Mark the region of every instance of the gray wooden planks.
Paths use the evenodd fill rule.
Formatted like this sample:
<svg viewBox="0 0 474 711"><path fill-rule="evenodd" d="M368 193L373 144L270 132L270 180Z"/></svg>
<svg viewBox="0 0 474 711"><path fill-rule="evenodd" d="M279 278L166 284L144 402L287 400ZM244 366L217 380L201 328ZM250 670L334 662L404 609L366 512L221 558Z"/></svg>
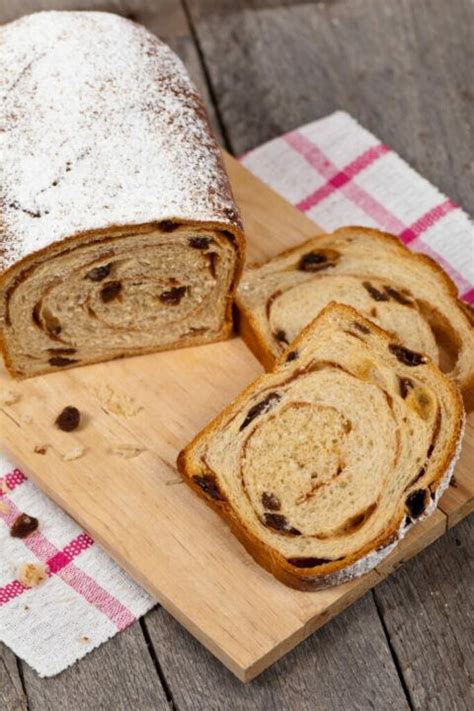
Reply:
<svg viewBox="0 0 474 711"><path fill-rule="evenodd" d="M275 709L294 711L330 711L393 708L399 711L409 708L386 642L380 621L374 610L371 596L365 596L249 684L243 685L229 672L166 612L161 608L151 611L145 618L145 623L175 704L181 711L242 710L253 709L260 711Z"/></svg>
<svg viewBox="0 0 474 711"><path fill-rule="evenodd" d="M414 708L436 711L474 709L474 618L473 601L474 579L474 557L472 545L474 538L474 520L472 516L452 529L432 547L407 563L395 576L389 578L373 590L377 600L413 704Z"/></svg>
<svg viewBox="0 0 474 711"><path fill-rule="evenodd" d="M171 0L48 0L0 0L0 22L40 9L97 9L115 11L142 22L164 39L181 55L212 109L205 82L208 75L219 110L213 124L222 125L235 153L338 108L346 109L414 164L418 169L466 207L474 210L473 175L472 87L474 10L469 0L385 0L336 0L311 4L268 0L186 0L199 42L198 51L181 5ZM243 687L162 609L148 614L145 624L153 644L157 664L178 708L264 708L313 709L404 708L406 704L382 630L369 595L312 637L249 686ZM473 523L466 523L394 575L374 592L392 648L414 708L468 708L470 636L473 621L464 617L469 610L468 585L472 583L472 561L468 569L463 558ZM58 709L67 702L67 709L166 708L168 703L137 624L55 679L41 680L24 664L24 679L31 709ZM0 708L27 708L12 654L4 650L0 670ZM205 60L205 72L200 65L200 52Z"/></svg>
<svg viewBox="0 0 474 711"><path fill-rule="evenodd" d="M7 711L27 711L27 698L24 692L15 656L4 644L0 643L0 709Z"/></svg>
<svg viewBox="0 0 474 711"><path fill-rule="evenodd" d="M186 0L195 22L196 31L218 102L218 107L234 152L238 154L281 133L341 108L348 111L410 162L423 174L468 210L474 211L474 133L472 129L474 53L474 8L471 0L384 0L335 0L317 3L231 0Z"/></svg>
<svg viewBox="0 0 474 711"><path fill-rule="evenodd" d="M167 711L170 707L144 640L140 625L138 622L92 652L76 664L55 677L42 679L24 663L24 683L28 698L28 711L57 711L62 708L72 711L129 711L134 708L143 711Z"/></svg>

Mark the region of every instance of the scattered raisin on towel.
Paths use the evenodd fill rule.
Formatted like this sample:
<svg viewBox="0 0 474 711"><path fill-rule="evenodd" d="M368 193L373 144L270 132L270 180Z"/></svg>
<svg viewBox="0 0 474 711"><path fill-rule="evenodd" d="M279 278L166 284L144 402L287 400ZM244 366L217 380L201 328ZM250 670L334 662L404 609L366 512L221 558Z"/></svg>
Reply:
<svg viewBox="0 0 474 711"><path fill-rule="evenodd" d="M22 512L14 521L10 529L10 535L15 538L25 539L38 529L39 523L38 519Z"/></svg>

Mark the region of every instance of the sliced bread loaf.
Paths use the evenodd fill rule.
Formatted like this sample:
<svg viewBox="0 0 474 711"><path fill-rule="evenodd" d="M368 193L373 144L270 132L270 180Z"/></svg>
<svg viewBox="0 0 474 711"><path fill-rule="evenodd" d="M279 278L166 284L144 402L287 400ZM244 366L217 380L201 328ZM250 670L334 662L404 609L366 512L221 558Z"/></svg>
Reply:
<svg viewBox="0 0 474 711"><path fill-rule="evenodd" d="M432 512L448 483L460 448L463 426L463 405L458 389L426 356L410 350L348 306L329 304L282 355L271 372L260 376L180 453L177 464L186 482L220 513L256 560L286 584L305 590L334 585L369 571L391 551L409 528Z"/></svg>
<svg viewBox="0 0 474 711"><path fill-rule="evenodd" d="M267 369L282 351L319 312L330 301L351 305L367 318L398 337L407 347L429 354L464 390L474 385L474 330L467 311L457 297L456 287L438 264L426 256L409 251L396 237L367 228L348 227L326 235L319 236L263 264L247 268L238 289L237 302L241 315L241 329L243 337Z"/></svg>

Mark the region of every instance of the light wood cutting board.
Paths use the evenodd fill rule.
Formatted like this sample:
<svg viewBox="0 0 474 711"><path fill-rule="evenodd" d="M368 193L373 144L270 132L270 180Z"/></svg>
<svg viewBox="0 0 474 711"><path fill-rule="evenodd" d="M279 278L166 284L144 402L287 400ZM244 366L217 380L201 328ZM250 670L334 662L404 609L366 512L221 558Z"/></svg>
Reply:
<svg viewBox="0 0 474 711"><path fill-rule="evenodd" d="M298 592L285 587L257 565L235 539L223 522L179 480L174 464L179 450L226 404L261 372L261 367L238 337L222 343L89 366L14 383L1 371L0 388L13 387L22 395L18 403L0 409L0 447L8 451L30 478L85 528L121 565L240 679L247 682L357 598L468 513L474 508L474 478L469 470L474 448L474 418L468 424L463 452L455 474L455 486L450 486L434 516L414 529L387 560L376 570L361 579L330 590L313 593ZM225 160L245 222L249 260L267 258L319 232L315 225L230 158ZM76 405L85 415L84 425L75 433L62 433L52 425L57 414L65 405ZM141 409L136 415L122 416L111 413L105 392L108 385L117 395L131 397ZM111 446L132 443L146 450L134 459L124 459L110 453ZM86 448L83 458L65 463L61 456L79 442ZM35 445L50 444L44 456L34 452ZM25 425L24 416L29 415L33 422Z"/></svg>

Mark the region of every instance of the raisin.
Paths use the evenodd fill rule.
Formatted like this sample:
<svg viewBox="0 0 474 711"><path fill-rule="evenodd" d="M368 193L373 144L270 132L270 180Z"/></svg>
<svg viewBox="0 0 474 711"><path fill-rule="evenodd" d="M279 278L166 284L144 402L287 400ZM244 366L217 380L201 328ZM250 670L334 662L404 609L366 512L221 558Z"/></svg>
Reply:
<svg viewBox="0 0 474 711"><path fill-rule="evenodd" d="M264 492L261 498L263 506L267 509L274 511L278 511L281 507L281 503L279 498L274 494L270 492Z"/></svg>
<svg viewBox="0 0 474 711"><path fill-rule="evenodd" d="M297 558L292 558L288 559L288 563L298 568L311 568L329 563L334 562L333 560L324 558L308 557L299 557Z"/></svg>
<svg viewBox="0 0 474 711"><path fill-rule="evenodd" d="M182 299L186 292L187 288L188 287L183 286L179 287L173 287L166 291L162 292L159 298L162 303L170 305L178 305Z"/></svg>
<svg viewBox="0 0 474 711"><path fill-rule="evenodd" d="M402 363L410 367L417 366L421 364L425 364L429 359L424 355L410 350L398 344L389 344L389 349L392 354Z"/></svg>
<svg viewBox="0 0 474 711"><path fill-rule="evenodd" d="M411 516L406 516L404 524L405 527L409 526L411 524L412 520L410 517Z"/></svg>
<svg viewBox="0 0 474 711"><path fill-rule="evenodd" d="M298 353L295 349L294 351L291 351L287 354L286 359L287 362L290 362L294 360L298 357Z"/></svg>
<svg viewBox="0 0 474 711"><path fill-rule="evenodd" d="M203 250L207 249L213 240L208 237L194 237L189 239L189 244L193 249Z"/></svg>
<svg viewBox="0 0 474 711"><path fill-rule="evenodd" d="M225 500L225 498L222 494L216 481L215 477L209 474L205 474L201 476L193 476L193 481L203 490L205 494L209 496L215 500Z"/></svg>
<svg viewBox="0 0 474 711"><path fill-rule="evenodd" d="M104 303L107 303L115 299L119 295L122 290L122 285L120 281L112 281L105 284L101 290L100 293L101 298Z"/></svg>
<svg viewBox="0 0 474 711"><path fill-rule="evenodd" d="M389 296L385 293L381 291L374 287L371 283L366 281L362 283L364 287L375 301L389 301Z"/></svg>
<svg viewBox="0 0 474 711"><path fill-rule="evenodd" d="M160 230L167 233L171 232L175 230L179 227L179 224L170 220L164 220L158 223L158 225Z"/></svg>
<svg viewBox="0 0 474 711"><path fill-rule="evenodd" d="M275 513L264 513L264 524L269 527L278 531L282 531L289 534L294 535L301 535L301 532L297 529L290 526L286 517L283 515Z"/></svg>
<svg viewBox="0 0 474 711"><path fill-rule="evenodd" d="M414 384L409 378L399 377L399 384L400 396L405 400L410 390L414 388Z"/></svg>
<svg viewBox="0 0 474 711"><path fill-rule="evenodd" d="M75 407L71 406L66 406L57 417L55 421L56 426L61 430L66 432L70 432L74 430L79 426L80 422L80 414L79 410Z"/></svg>
<svg viewBox="0 0 474 711"><path fill-rule="evenodd" d="M71 348L66 347L62 348L61 347L57 347L55 348L47 348L48 352L52 354L69 355L75 354L77 351L77 349L71 347Z"/></svg>
<svg viewBox="0 0 474 711"><path fill-rule="evenodd" d="M22 513L14 521L10 529L10 535L13 537L22 539L26 538L37 530L40 522L34 517L30 516L26 513Z"/></svg>
<svg viewBox="0 0 474 711"><path fill-rule="evenodd" d="M356 321L352 322L353 327L360 331L362 333L367 335L371 332L369 328L362 324L361 324Z"/></svg>
<svg viewBox="0 0 474 711"><path fill-rule="evenodd" d="M313 251L306 254L302 256L298 264L298 269L302 271L311 272L316 272L334 265L334 263L330 262L328 256L324 254Z"/></svg>
<svg viewBox="0 0 474 711"><path fill-rule="evenodd" d="M392 298L400 304L402 305L413 306L413 302L401 293L392 287L388 286L384 286L384 289L387 295Z"/></svg>
<svg viewBox="0 0 474 711"><path fill-rule="evenodd" d="M81 361L76 359L72 359L61 356L54 356L49 358L48 362L51 366L58 367L63 367L75 364Z"/></svg>
<svg viewBox="0 0 474 711"><path fill-rule="evenodd" d="M277 392L272 392L263 400L259 403L250 408L246 416L239 429L240 432L246 427L258 416L266 412L275 404L282 398Z"/></svg>
<svg viewBox="0 0 474 711"><path fill-rule="evenodd" d="M91 269L84 277L92 281L97 282L101 281L107 277L110 273L113 264L104 265Z"/></svg>
<svg viewBox="0 0 474 711"><path fill-rule="evenodd" d="M407 498L405 503L409 513L412 518L418 518L422 514L426 507L427 499L427 493L426 489L419 489L412 492Z"/></svg>
<svg viewBox="0 0 474 711"><path fill-rule="evenodd" d="M285 331L282 329L278 329L275 333L274 335L277 340L283 343L288 344L289 342L286 335Z"/></svg>

